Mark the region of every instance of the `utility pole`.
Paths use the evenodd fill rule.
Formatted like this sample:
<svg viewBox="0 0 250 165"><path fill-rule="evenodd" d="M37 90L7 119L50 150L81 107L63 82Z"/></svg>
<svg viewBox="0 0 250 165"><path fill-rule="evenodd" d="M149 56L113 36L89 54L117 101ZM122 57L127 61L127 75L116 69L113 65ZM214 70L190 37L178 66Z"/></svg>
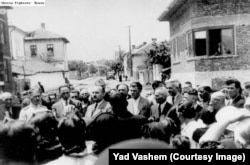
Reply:
<svg viewBox="0 0 250 165"><path fill-rule="evenodd" d="M130 30L131 26L128 26L129 32L129 60L131 60L130 63L131 61L131 69L130 67L131 71L130 69L131 73L131 76L133 76L132 62L132 57L131 50L131 34Z"/></svg>
<svg viewBox="0 0 250 165"><path fill-rule="evenodd" d="M121 55L121 48L119 44L119 59Z"/></svg>

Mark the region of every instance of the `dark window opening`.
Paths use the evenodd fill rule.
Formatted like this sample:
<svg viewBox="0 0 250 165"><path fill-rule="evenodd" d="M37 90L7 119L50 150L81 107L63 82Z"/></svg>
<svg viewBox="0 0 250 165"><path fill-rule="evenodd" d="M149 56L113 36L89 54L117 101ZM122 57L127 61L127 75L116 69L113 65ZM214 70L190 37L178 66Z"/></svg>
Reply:
<svg viewBox="0 0 250 165"><path fill-rule="evenodd" d="M220 49L221 37L221 30L219 29L215 29L213 30L209 30L209 55L221 55L222 53Z"/></svg>
<svg viewBox="0 0 250 165"><path fill-rule="evenodd" d="M216 29L212 30L209 30L209 55L219 55L232 54L233 50L233 36L232 29Z"/></svg>
<svg viewBox="0 0 250 165"><path fill-rule="evenodd" d="M36 56L37 54L37 46L35 45L30 45L31 55L32 56Z"/></svg>
<svg viewBox="0 0 250 165"><path fill-rule="evenodd" d="M198 56L205 56L203 55L216 56L223 55L234 54L234 44L233 29L231 28L222 28L220 29L209 29L201 31L194 32L194 47L195 55ZM190 44L189 42L189 46L191 46Z"/></svg>
<svg viewBox="0 0 250 165"><path fill-rule="evenodd" d="M48 56L53 56L54 54L54 49L53 44L48 44L47 47Z"/></svg>

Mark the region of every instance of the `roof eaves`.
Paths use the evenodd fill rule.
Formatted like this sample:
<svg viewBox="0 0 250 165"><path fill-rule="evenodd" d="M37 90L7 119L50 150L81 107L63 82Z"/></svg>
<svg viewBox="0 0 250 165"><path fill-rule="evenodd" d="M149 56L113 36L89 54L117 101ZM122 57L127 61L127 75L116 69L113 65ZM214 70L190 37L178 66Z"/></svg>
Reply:
<svg viewBox="0 0 250 165"><path fill-rule="evenodd" d="M158 18L159 21L169 21L169 20L177 10L185 4L188 0L174 0L167 8L167 9L163 11L163 12Z"/></svg>
<svg viewBox="0 0 250 165"><path fill-rule="evenodd" d="M21 29L16 26L12 25L9 25L9 29L11 27L13 27L14 30L17 30L25 34L26 36L28 33Z"/></svg>
<svg viewBox="0 0 250 165"><path fill-rule="evenodd" d="M44 40L57 39L61 39L66 43L70 43L68 42L70 41L65 38L64 37L60 38L49 38L51 37L46 38L46 37L41 38L37 38L33 37L35 38L31 37L25 37L24 41L25 39L26 41L30 40L28 41L35 40Z"/></svg>

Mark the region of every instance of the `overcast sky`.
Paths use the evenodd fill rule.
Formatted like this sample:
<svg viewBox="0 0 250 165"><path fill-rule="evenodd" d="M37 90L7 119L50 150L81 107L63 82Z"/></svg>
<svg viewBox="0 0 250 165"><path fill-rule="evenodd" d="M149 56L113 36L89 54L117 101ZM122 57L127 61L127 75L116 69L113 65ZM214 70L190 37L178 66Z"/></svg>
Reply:
<svg viewBox="0 0 250 165"><path fill-rule="evenodd" d="M110 59L114 58L115 51L119 51L119 45L123 51L129 51L129 37L128 26L131 25L131 39L132 45L138 45L144 42L151 42L151 38L156 38L160 41L167 40L169 39L169 28L168 22L159 22L158 18L162 12L166 9L171 0L46 0L46 4L45 7L16 7L8 12L9 20L9 24L14 25L26 31L33 31L39 28L41 23L44 22L47 30L59 35L66 37L70 42L67 46L68 56L69 59L79 59L85 61L90 61L102 59Z"/></svg>

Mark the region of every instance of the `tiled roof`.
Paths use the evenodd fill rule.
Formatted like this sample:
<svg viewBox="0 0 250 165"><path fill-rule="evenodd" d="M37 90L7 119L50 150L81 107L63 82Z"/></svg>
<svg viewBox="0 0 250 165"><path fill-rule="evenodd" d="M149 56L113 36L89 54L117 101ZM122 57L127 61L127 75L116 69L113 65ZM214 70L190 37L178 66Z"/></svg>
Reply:
<svg viewBox="0 0 250 165"><path fill-rule="evenodd" d="M61 39L65 41L63 42L69 43L68 39L59 35L53 33L48 31L43 28L41 28L33 32L31 32L26 38L25 36L25 40L35 40L50 39Z"/></svg>
<svg viewBox="0 0 250 165"><path fill-rule="evenodd" d="M12 67L12 72L17 74L24 75L24 68L25 70L25 75L33 75L39 73L50 73L59 72L63 72L63 69L61 69L52 65L41 61L35 60L25 60L27 61L19 60L13 60L11 61Z"/></svg>

